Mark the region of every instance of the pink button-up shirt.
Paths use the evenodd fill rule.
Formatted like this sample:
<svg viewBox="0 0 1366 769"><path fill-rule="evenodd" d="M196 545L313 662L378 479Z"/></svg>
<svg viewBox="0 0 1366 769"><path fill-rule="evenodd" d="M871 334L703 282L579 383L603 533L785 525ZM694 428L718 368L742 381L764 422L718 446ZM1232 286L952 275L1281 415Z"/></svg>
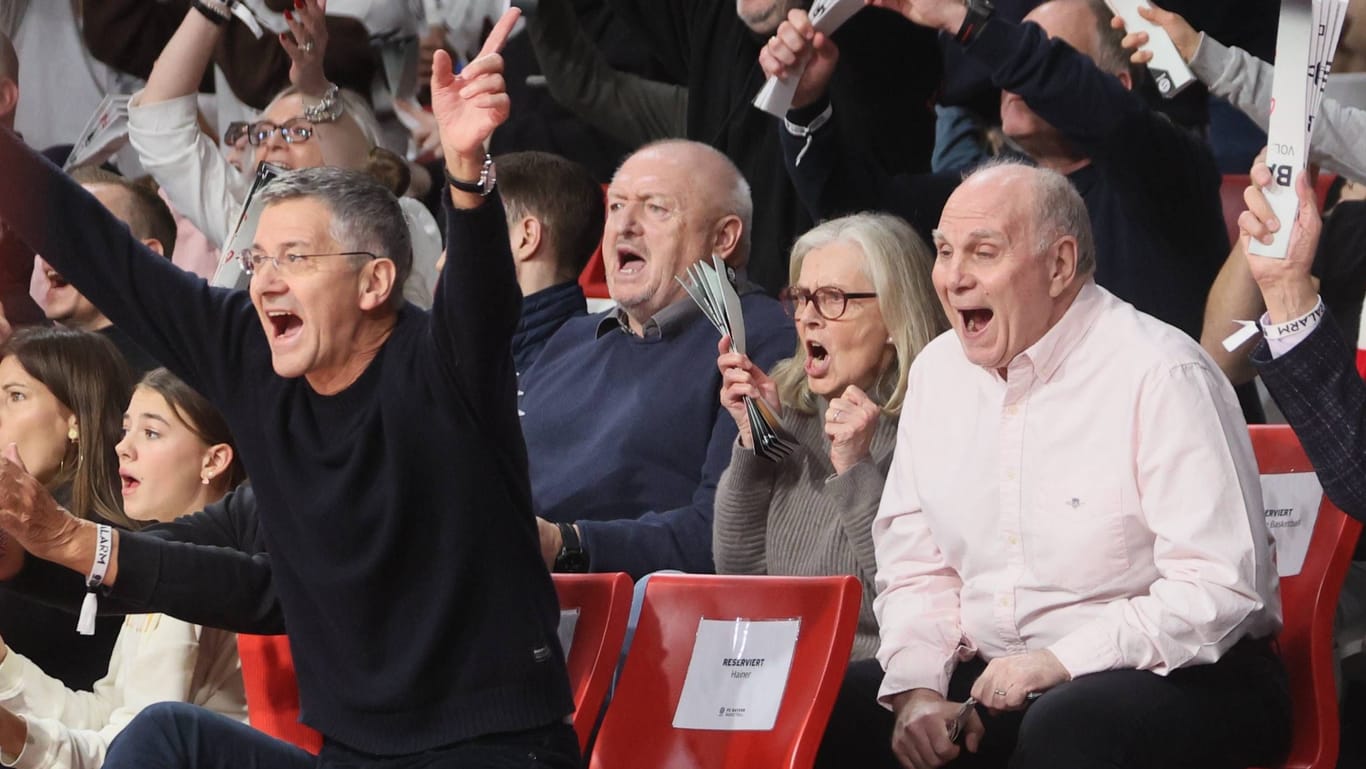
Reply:
<svg viewBox="0 0 1366 769"><path fill-rule="evenodd" d="M1088 282L1056 327L1009 363L1006 377L968 362L953 331L927 345L911 369L894 459L873 529L878 569L879 659L886 671L881 697L919 687L945 692L955 663L979 654L986 659L1049 648L1073 676L1122 667L1164 673L1186 665L1213 662L1242 637L1273 635L1280 627L1279 593L1254 455L1234 392L1223 374L1193 340Z"/></svg>

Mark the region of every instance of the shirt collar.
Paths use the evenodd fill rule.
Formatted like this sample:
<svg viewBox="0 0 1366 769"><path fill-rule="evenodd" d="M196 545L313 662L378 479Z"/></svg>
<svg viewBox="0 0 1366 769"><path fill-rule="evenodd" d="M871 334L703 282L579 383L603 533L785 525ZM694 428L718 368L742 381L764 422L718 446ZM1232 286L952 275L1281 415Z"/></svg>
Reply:
<svg viewBox="0 0 1366 769"><path fill-rule="evenodd" d="M686 295L656 313L644 324L641 336L646 339L667 338L689 323L694 318L700 315L700 308ZM600 338L615 330L634 336L634 332L630 328L628 315L624 309L619 306L605 314L598 324L595 336Z"/></svg>
<svg viewBox="0 0 1366 769"><path fill-rule="evenodd" d="M642 337L646 339L667 338L691 323L695 318L701 315L700 308L687 294L659 311L644 324ZM617 329L629 335L634 335L630 328L628 316L623 308L619 306L605 313L598 323L594 338L600 338ZM741 297L762 290L758 285L749 281L744 271L739 271L736 276L735 285L737 293Z"/></svg>
<svg viewBox="0 0 1366 769"><path fill-rule="evenodd" d="M1068 356L1089 331L1102 306L1103 293L1089 276L1085 284L1058 322L1046 332L1044 336L1020 354L1010 363L1009 369L1021 365L1030 365L1038 376L1045 382L1049 381Z"/></svg>

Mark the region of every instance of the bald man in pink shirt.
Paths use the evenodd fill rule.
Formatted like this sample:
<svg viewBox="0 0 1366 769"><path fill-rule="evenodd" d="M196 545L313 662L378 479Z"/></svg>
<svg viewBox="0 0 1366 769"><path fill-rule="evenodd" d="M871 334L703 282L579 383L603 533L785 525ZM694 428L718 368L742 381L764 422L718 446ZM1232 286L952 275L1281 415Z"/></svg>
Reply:
<svg viewBox="0 0 1366 769"><path fill-rule="evenodd" d="M876 545L882 704L893 711L892 752L905 767L1214 767L1273 765L1288 747L1290 706L1283 668L1269 643L1281 626L1278 584L1254 457L1234 391L1212 361L1190 337L1126 304L1093 283L1095 251L1083 200L1064 177L1049 171L1005 163L974 173L950 198L934 236L937 255L932 279L953 329L926 347L913 366L896 452L873 532Z"/></svg>

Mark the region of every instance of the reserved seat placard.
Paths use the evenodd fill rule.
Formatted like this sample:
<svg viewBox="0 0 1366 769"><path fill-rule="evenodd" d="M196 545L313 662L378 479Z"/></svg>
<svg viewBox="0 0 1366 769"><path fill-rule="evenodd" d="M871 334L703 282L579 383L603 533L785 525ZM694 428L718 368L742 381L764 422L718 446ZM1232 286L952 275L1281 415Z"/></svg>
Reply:
<svg viewBox="0 0 1366 769"><path fill-rule="evenodd" d="M1323 496L1323 488L1314 472L1260 475L1267 527L1275 539L1274 551L1279 577L1297 576L1302 569Z"/></svg>
<svg viewBox="0 0 1366 769"><path fill-rule="evenodd" d="M674 728L739 731L768 731L775 725L791 667L800 625L800 619L751 620L742 618L722 620L702 618L699 622L695 644L673 722Z"/></svg>

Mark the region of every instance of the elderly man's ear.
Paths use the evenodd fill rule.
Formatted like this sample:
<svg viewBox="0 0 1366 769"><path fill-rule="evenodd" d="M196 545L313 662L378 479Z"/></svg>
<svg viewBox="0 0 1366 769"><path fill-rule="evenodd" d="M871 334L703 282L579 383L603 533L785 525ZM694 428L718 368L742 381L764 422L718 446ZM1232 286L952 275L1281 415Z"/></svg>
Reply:
<svg viewBox="0 0 1366 769"><path fill-rule="evenodd" d="M396 266L392 260L385 258L372 259L364 265L360 273L359 288L359 306L362 311L371 311L385 306L395 291L401 291L401 287L396 285Z"/></svg>
<svg viewBox="0 0 1366 769"><path fill-rule="evenodd" d="M1055 241L1046 254L1050 270L1050 297L1055 299L1063 295L1079 276L1077 271L1078 254L1077 239L1072 236L1063 236Z"/></svg>
<svg viewBox="0 0 1366 769"><path fill-rule="evenodd" d="M727 215L718 220L714 229L713 253L720 255L724 261L732 267L737 269L745 265L736 263L736 259L741 256L735 252L740 243L743 230L743 224L739 216Z"/></svg>

